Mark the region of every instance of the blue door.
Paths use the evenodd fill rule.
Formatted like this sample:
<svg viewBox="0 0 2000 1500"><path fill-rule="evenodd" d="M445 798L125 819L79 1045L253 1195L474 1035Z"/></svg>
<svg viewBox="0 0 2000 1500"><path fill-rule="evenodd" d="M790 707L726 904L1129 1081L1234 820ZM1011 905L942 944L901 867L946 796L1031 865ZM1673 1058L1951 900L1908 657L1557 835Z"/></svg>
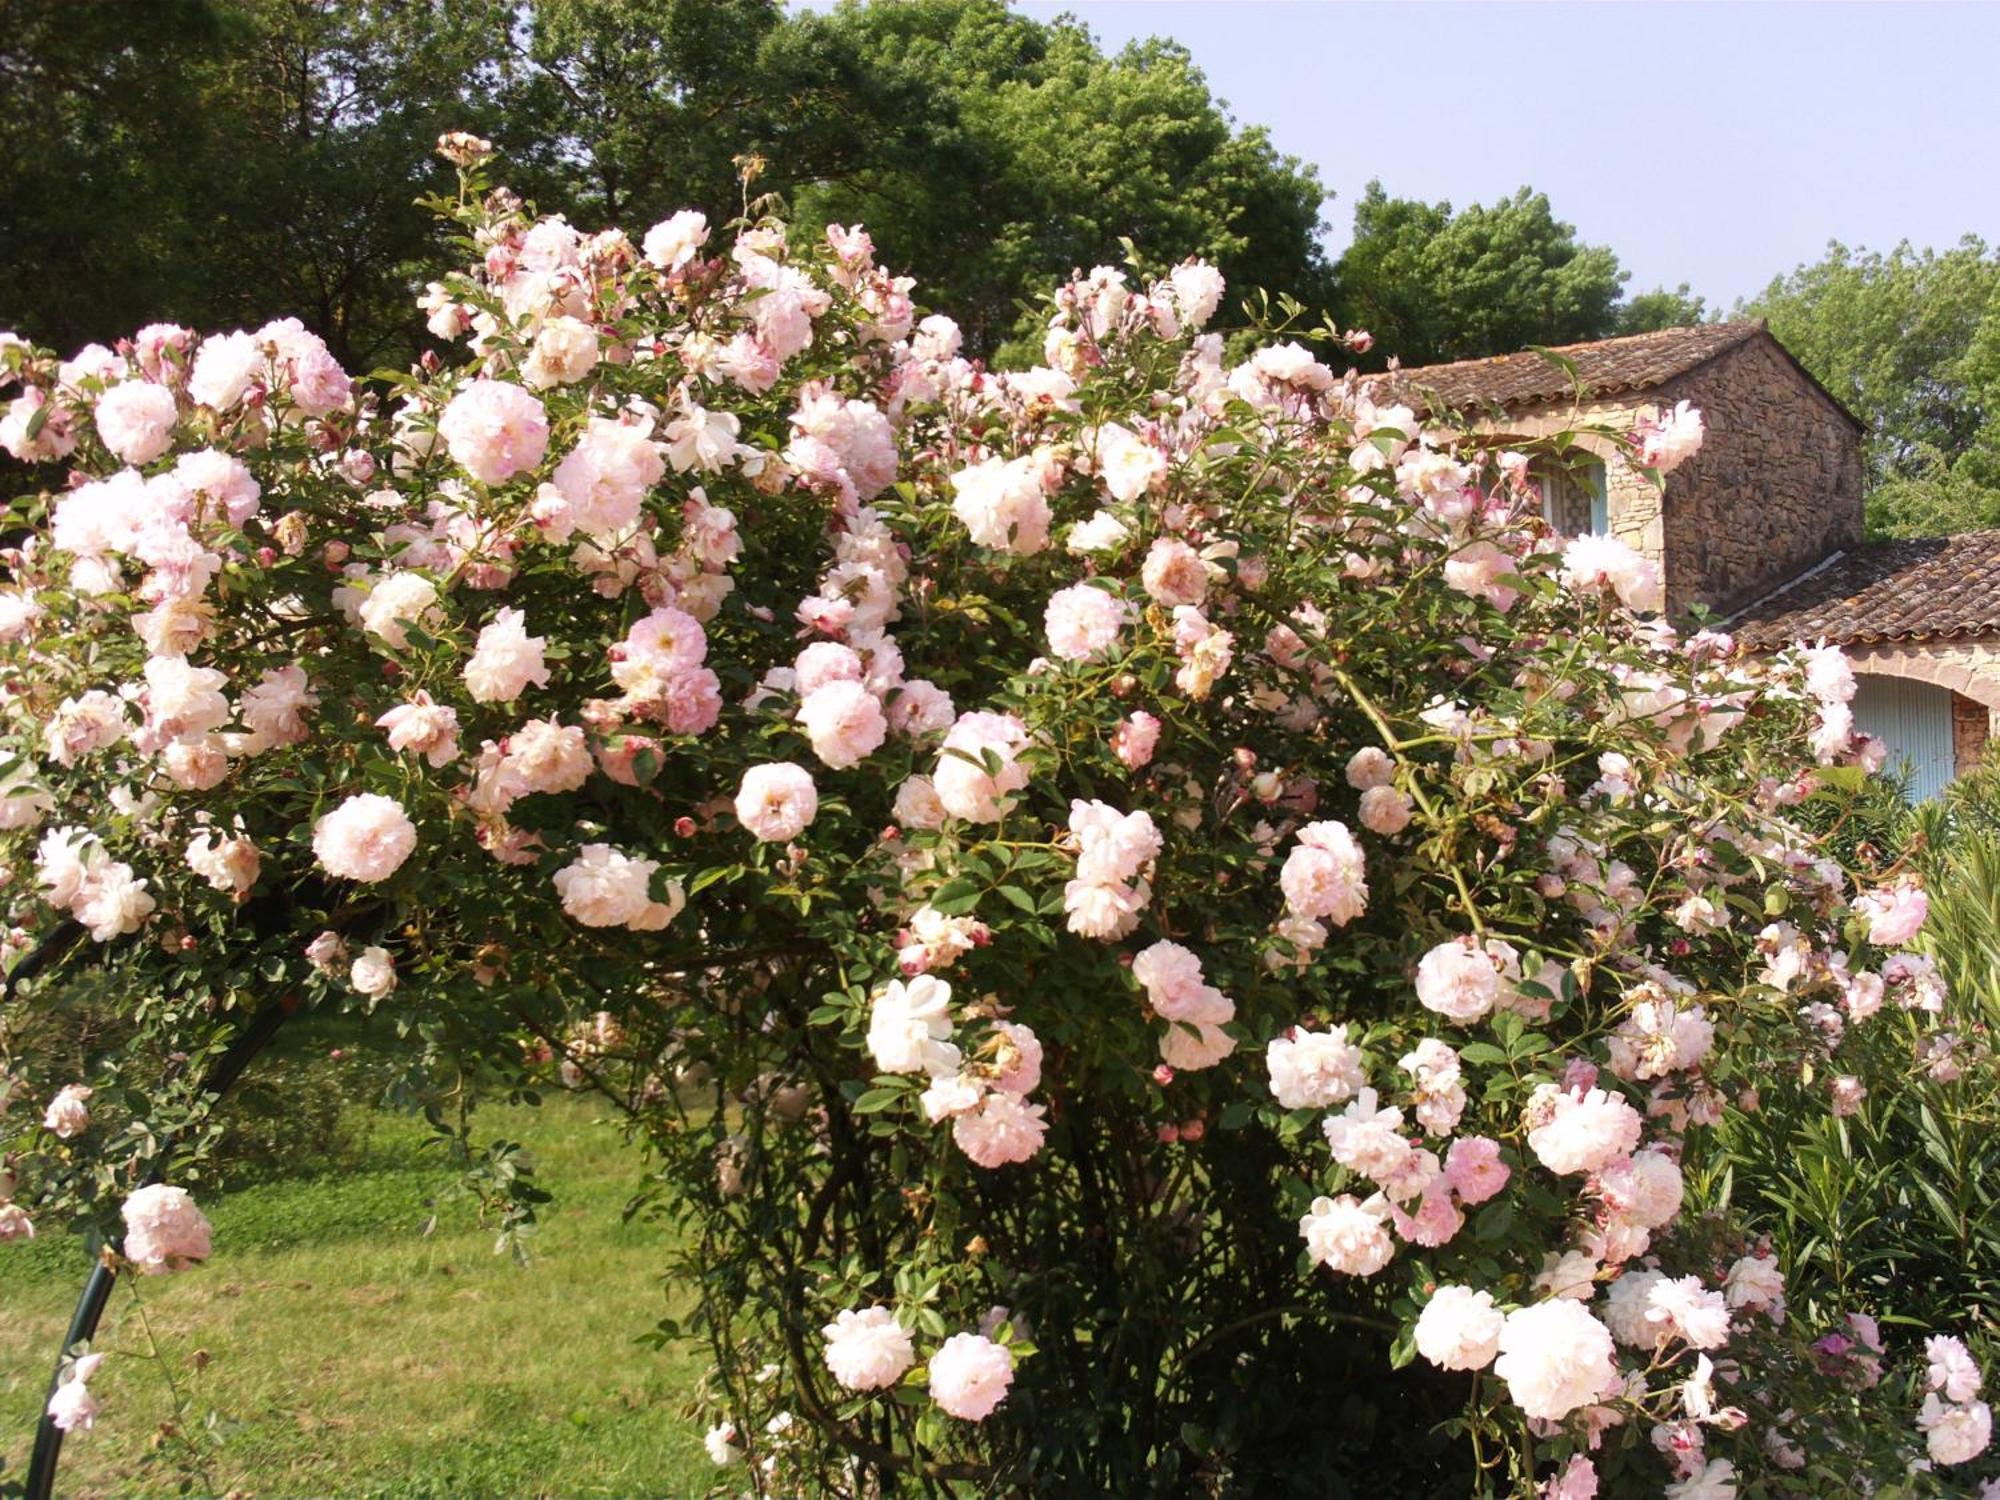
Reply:
<svg viewBox="0 0 2000 1500"><path fill-rule="evenodd" d="M1890 676L1859 674L1852 706L1857 729L1882 739L1888 747L1886 770L1909 774L1911 799L1922 802L1938 794L1954 776L1952 693L1933 684Z"/></svg>

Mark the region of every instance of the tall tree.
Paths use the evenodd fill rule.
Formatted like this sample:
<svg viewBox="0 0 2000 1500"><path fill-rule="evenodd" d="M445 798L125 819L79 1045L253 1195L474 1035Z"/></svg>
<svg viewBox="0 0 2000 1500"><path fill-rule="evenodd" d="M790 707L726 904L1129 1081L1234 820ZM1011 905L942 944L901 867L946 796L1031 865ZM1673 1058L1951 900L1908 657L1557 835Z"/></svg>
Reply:
<svg viewBox="0 0 2000 1500"><path fill-rule="evenodd" d="M1510 198L1454 212L1450 204L1391 198L1379 182L1372 182L1355 208L1353 241L1338 265L1342 321L1373 332L1377 358L1399 357L1406 365L1434 363L1604 337L1617 327L1620 290L1627 277L1610 249L1580 243L1573 227L1554 218L1547 196L1522 188Z"/></svg>
<svg viewBox="0 0 2000 1500"><path fill-rule="evenodd" d="M1710 320L1705 298L1693 293L1689 285L1684 282L1671 291L1663 286L1631 296L1619 305L1616 313L1615 332L1621 335L1636 334L1699 324Z"/></svg>
<svg viewBox="0 0 2000 1500"><path fill-rule="evenodd" d="M221 24L210 0L109 0L81 6L71 0L10 0L0 15L0 245L0 324L68 348L194 304L189 286L199 204L182 188L188 152L200 149L198 92L192 74L220 41Z"/></svg>
<svg viewBox="0 0 2000 1500"><path fill-rule="evenodd" d="M1236 127L1183 46L1154 39L1105 56L1084 27L1068 19L1045 24L1013 13L999 0L916 0L844 7L819 23L885 85L885 98L911 101L923 126L919 142L890 136L887 148L852 172L800 188L796 208L808 220L865 220L888 261L910 265L923 278L927 299L958 316L975 348L988 349L1034 326L1024 306L1054 275L1120 259L1122 237L1158 261L1199 253L1219 266L1235 288L1261 287L1324 309L1330 302L1332 277L1318 240L1324 191L1311 168L1277 152L1264 131Z"/></svg>
<svg viewBox="0 0 2000 1500"><path fill-rule="evenodd" d="M11 84L0 107L0 229L10 252L0 259L0 318L42 340L64 346L116 336L158 318L203 325L254 324L285 313L302 317L353 367L409 351L419 329L410 305L409 273L432 250L432 223L413 200L448 177L430 155L442 129L484 124L515 8L508 0L102 0L12 0L0 36L0 70Z"/></svg>
<svg viewBox="0 0 2000 1500"><path fill-rule="evenodd" d="M1741 310L1767 319L1774 334L1868 425L1866 453L1871 527L1884 534L1914 535L2000 525L2000 255L1969 235L1949 250L1915 249L1904 242L1886 255L1832 243L1823 259L1775 280Z"/></svg>

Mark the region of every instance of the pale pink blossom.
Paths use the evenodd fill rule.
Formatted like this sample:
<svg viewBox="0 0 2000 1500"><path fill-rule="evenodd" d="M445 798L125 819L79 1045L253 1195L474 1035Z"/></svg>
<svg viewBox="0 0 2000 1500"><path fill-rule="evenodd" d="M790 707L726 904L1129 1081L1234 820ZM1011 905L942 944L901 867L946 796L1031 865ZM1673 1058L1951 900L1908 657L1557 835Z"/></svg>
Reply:
<svg viewBox="0 0 2000 1500"><path fill-rule="evenodd" d="M648 264L670 274L683 268L707 241L709 228L705 215L696 210L682 210L649 229L642 242L642 252Z"/></svg>
<svg viewBox="0 0 2000 1500"><path fill-rule="evenodd" d="M797 837L813 821L818 809L818 794L810 773L793 763L777 763L754 766L745 773L734 802L736 814L743 827L762 842L787 842Z"/></svg>
<svg viewBox="0 0 2000 1500"><path fill-rule="evenodd" d="M1502 998L1501 976L1493 958L1469 936L1462 936L1432 947L1418 964L1414 987L1422 1006L1462 1026L1472 1025L1487 1016Z"/></svg>
<svg viewBox="0 0 2000 1500"><path fill-rule="evenodd" d="M1696 454L1702 445L1705 431L1701 413L1686 400L1681 400L1670 410L1651 420L1640 422L1632 437L1641 463L1665 474Z"/></svg>
<svg viewBox="0 0 2000 1500"><path fill-rule="evenodd" d="M1490 1293L1461 1285L1441 1285L1424 1307L1414 1327L1414 1343L1419 1354L1444 1370L1475 1370L1484 1368L1496 1358L1506 1315L1497 1308Z"/></svg>
<svg viewBox="0 0 2000 1500"><path fill-rule="evenodd" d="M1611 594L1628 609L1641 612L1658 611L1664 607L1664 598L1658 566L1617 537L1585 533L1572 538L1564 548L1561 575L1565 587L1574 594Z"/></svg>
<svg viewBox="0 0 2000 1500"><path fill-rule="evenodd" d="M1582 1406L1592 1405L1609 1394L1620 1384L1612 1339L1606 1328L1581 1305L1565 1298L1524 1307L1508 1314L1499 1337L1495 1373L1506 1383L1511 1399L1528 1417L1557 1422Z"/></svg>
<svg viewBox="0 0 2000 1500"><path fill-rule="evenodd" d="M1311 1261L1339 1273L1365 1278L1380 1272L1395 1255L1394 1242L1385 1226L1389 1208L1379 1194L1364 1203L1345 1193L1337 1198L1322 1196L1314 1199L1309 1212L1300 1219L1299 1228Z"/></svg>
<svg viewBox="0 0 2000 1500"><path fill-rule="evenodd" d="M371 1000L378 1000L393 992L397 986L398 976L393 957L384 947L370 946L355 957L350 967L349 982L356 992Z"/></svg>
<svg viewBox="0 0 2000 1500"><path fill-rule="evenodd" d="M370 883L386 880L400 868L417 846L416 828L400 804L381 794L363 793L348 797L335 809L321 816L314 825L313 848L321 866L335 877Z"/></svg>
<svg viewBox="0 0 2000 1500"><path fill-rule="evenodd" d="M410 751L424 756L432 767L443 767L459 757L459 725L456 711L449 706L437 704L426 691L420 689L411 700L387 711L375 721L377 727L386 731L388 747L399 753Z"/></svg>
<svg viewBox="0 0 2000 1500"><path fill-rule="evenodd" d="M122 461L134 465L144 465L169 450L178 413L174 393L163 386L144 381L126 381L109 389L99 400L93 414L98 433L106 448Z"/></svg>
<svg viewBox="0 0 2000 1500"><path fill-rule="evenodd" d="M1191 546L1175 537L1162 536L1153 540L1142 566L1141 579L1147 594L1157 603L1170 608L1178 606L1199 606L1206 597L1209 580L1207 565Z"/></svg>
<svg viewBox="0 0 2000 1500"><path fill-rule="evenodd" d="M916 1360L910 1333L898 1323L891 1309L877 1306L859 1310L843 1310L820 1331L825 1341L824 1358L828 1368L842 1386L855 1391L881 1390L895 1384Z"/></svg>
<svg viewBox="0 0 2000 1500"><path fill-rule="evenodd" d="M186 1190L158 1183L138 1189L128 1196L121 1209L126 1231L121 1253L138 1271L148 1274L176 1271L208 1258L211 1251L211 1227Z"/></svg>
<svg viewBox="0 0 2000 1500"><path fill-rule="evenodd" d="M473 477L489 485L499 485L542 463L550 431L543 403L517 384L489 379L477 379L454 397L439 418L438 432L453 459Z"/></svg>
<svg viewBox="0 0 2000 1500"><path fill-rule="evenodd" d="M69 1084L60 1089L52 1098L45 1111L42 1127L63 1140L73 1139L87 1129L90 1121L88 1101L94 1091L90 1087L80 1084Z"/></svg>
<svg viewBox="0 0 2000 1500"><path fill-rule="evenodd" d="M1904 878L1892 885L1871 890L1856 897L1851 904L1853 911L1868 922L1868 941L1878 946L1899 947L1911 942L1921 929L1928 915L1928 898L1923 888L1912 879Z"/></svg>
<svg viewBox="0 0 2000 1500"><path fill-rule="evenodd" d="M1043 486L1042 463L1033 455L1009 460L990 458L950 476L954 494L952 509L976 544L1027 556L1041 551L1047 543L1051 514Z"/></svg>
<svg viewBox="0 0 2000 1500"><path fill-rule="evenodd" d="M1529 1119L1538 1121L1528 1131L1528 1144L1545 1167L1560 1176L1597 1172L1618 1157L1629 1155L1637 1146L1642 1126L1641 1118L1623 1096L1600 1089L1557 1091L1553 1085L1543 1084L1529 1102Z"/></svg>
<svg viewBox="0 0 2000 1500"><path fill-rule="evenodd" d="M980 1334L961 1332L947 1339L928 1361L928 1387L933 1401L950 1416L973 1422L984 1421L1005 1399L1012 1382L1014 1362L1009 1349Z"/></svg>
<svg viewBox="0 0 2000 1500"><path fill-rule="evenodd" d="M1498 1143L1485 1137L1469 1136L1454 1140L1446 1154L1444 1169L1447 1181L1463 1203L1473 1205L1486 1201L1503 1190L1512 1172L1501 1159Z"/></svg>
<svg viewBox="0 0 2000 1500"><path fill-rule="evenodd" d="M556 466L550 482L566 504L561 523L595 538L626 532L639 518L646 494L665 475L665 460L657 446L639 426L593 417L571 452Z"/></svg>
<svg viewBox="0 0 2000 1500"><path fill-rule="evenodd" d="M1051 654L1066 661L1088 661L1114 652L1118 645L1120 632L1131 616L1126 603L1112 591L1082 582L1052 594L1045 612L1045 627Z"/></svg>
<svg viewBox="0 0 2000 1500"><path fill-rule="evenodd" d="M483 703L512 702L530 685L548 687L550 674L544 659L545 639L527 635L523 611L504 607L481 631L473 654L464 668L464 678L473 701Z"/></svg>
<svg viewBox="0 0 2000 1500"><path fill-rule="evenodd" d="M946 735L932 779L935 794L947 814L973 822L998 822L1013 794L1027 785L1030 768L1018 758L1027 741L1026 726L1015 715L974 712L962 715ZM998 762L998 770L989 770L985 761L989 752Z"/></svg>
<svg viewBox="0 0 2000 1500"><path fill-rule="evenodd" d="M243 899L255 885L261 869L261 854L253 840L246 835L224 837L214 830L203 830L187 845L184 857L190 869L218 891Z"/></svg>
<svg viewBox="0 0 2000 1500"><path fill-rule="evenodd" d="M872 995L866 1046L879 1070L891 1073L925 1073L934 1078L957 1075L963 1054L949 1040L952 1030L951 985L933 976L923 975L907 981L891 980Z"/></svg>
<svg viewBox="0 0 2000 1500"><path fill-rule="evenodd" d="M1112 749L1117 759L1129 769L1140 769L1151 762L1162 730L1161 720L1141 709L1120 722L1113 734Z"/></svg>
<svg viewBox="0 0 2000 1500"><path fill-rule="evenodd" d="M822 686L802 700L796 717L809 739L814 752L824 764L837 770L855 766L882 745L888 734L888 721L877 698L858 682L834 681Z"/></svg>
<svg viewBox="0 0 2000 1500"><path fill-rule="evenodd" d="M1366 1083L1361 1050L1348 1041L1348 1027L1342 1024L1320 1033L1300 1026L1273 1039L1265 1053L1271 1090L1280 1107L1287 1109L1324 1108L1344 1102Z"/></svg>
<svg viewBox="0 0 2000 1500"><path fill-rule="evenodd" d="M1288 909L1296 915L1344 926L1367 910L1366 857L1346 826L1330 819L1305 825L1297 832L1297 841L1279 876Z"/></svg>
<svg viewBox="0 0 2000 1500"><path fill-rule="evenodd" d="M953 1142L977 1165L990 1169L1030 1159L1040 1148L1046 1134L1045 1107L1028 1103L1015 1094L997 1091L987 1094L977 1110L958 1115L952 1123Z"/></svg>

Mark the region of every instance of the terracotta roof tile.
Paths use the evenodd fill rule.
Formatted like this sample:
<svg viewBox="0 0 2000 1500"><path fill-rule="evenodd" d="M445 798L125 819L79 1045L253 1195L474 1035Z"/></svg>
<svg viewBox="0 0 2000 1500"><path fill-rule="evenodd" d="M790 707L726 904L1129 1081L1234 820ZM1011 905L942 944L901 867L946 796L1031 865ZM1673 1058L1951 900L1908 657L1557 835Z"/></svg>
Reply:
<svg viewBox="0 0 2000 1500"><path fill-rule="evenodd" d="M1580 382L1593 397L1652 389L1765 331L1762 319L1670 329L1556 348L1553 352L1573 363L1576 377L1535 351L1393 371L1368 378L1378 391L1385 388L1407 401L1413 397L1427 408L1464 410L1496 405L1505 408L1568 399Z"/></svg>
<svg viewBox="0 0 2000 1500"><path fill-rule="evenodd" d="M1961 637L2000 632L2000 529L1948 536L1881 542L1835 554L1829 561L1740 612L1727 625L1741 644L1771 650L1795 642L1825 640L1838 644Z"/></svg>

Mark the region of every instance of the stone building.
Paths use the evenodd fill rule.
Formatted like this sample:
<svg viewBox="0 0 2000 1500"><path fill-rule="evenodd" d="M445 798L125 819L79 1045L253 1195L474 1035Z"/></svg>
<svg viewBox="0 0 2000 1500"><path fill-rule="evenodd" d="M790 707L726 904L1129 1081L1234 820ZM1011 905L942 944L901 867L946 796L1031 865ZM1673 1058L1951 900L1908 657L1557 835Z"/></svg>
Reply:
<svg viewBox="0 0 2000 1500"><path fill-rule="evenodd" d="M1928 796L1983 755L1989 736L2000 731L2000 532L1871 544L1864 541L1861 425L1757 320L1674 329L1554 349L1396 371L1372 380L1376 400L1399 399L1432 414L1450 413L1486 435L1533 440L1591 425L1621 434L1686 400L1701 411L1707 431L1701 451L1656 487L1638 471L1619 437L1582 434L1566 458L1537 460L1546 516L1557 531L1616 534L1660 565L1670 614L1681 620L1704 615L1758 651L1823 640L1845 647L1857 670L1856 725L1889 744L1891 764L1906 763L1917 796Z"/></svg>

